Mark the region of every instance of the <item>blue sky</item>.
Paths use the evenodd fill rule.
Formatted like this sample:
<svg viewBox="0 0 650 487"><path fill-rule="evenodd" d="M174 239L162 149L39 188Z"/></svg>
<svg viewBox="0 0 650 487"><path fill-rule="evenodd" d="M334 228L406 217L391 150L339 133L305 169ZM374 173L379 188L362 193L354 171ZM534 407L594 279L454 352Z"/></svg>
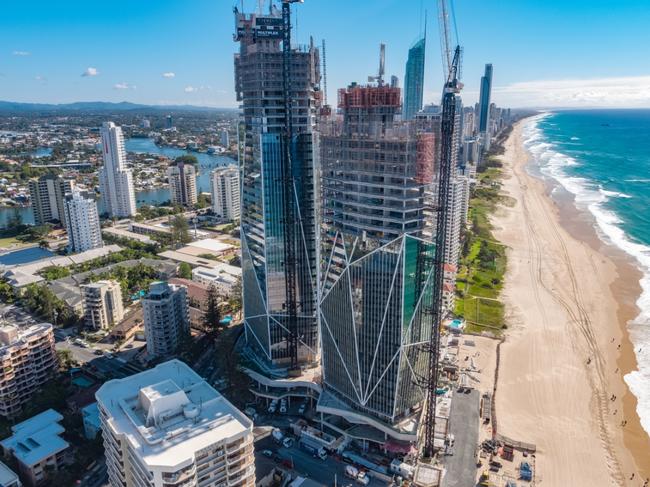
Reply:
<svg viewBox="0 0 650 487"><path fill-rule="evenodd" d="M26 0L3 2L0 24L0 100L59 103L84 100L127 101L155 104L187 104L230 107L236 106L233 91L232 57L236 47L232 40L234 0L131 0L110 3L85 0ZM457 23L464 54L463 77L466 86L465 103L476 102L479 79L486 61L494 64L494 101L505 106L650 106L650 2L642 0L455 0ZM336 89L354 81L363 81L377 69L378 43L387 43L387 72L403 79L406 54L420 28L420 10L429 9L429 34L425 101L438 101L442 79L435 0L308 0L297 8L297 41L307 43L311 33L316 41L327 39L328 83L332 100ZM244 0L247 11L255 8L256 0Z"/></svg>

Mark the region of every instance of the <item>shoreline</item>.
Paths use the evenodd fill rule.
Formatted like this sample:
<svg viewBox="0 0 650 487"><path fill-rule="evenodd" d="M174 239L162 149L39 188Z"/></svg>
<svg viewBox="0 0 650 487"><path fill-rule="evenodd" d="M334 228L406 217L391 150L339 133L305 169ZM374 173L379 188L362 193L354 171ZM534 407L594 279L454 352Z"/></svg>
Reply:
<svg viewBox="0 0 650 487"><path fill-rule="evenodd" d="M505 146L506 152L502 157L503 191L517 203L511 208L502 204L491 217L496 238L507 247L508 267L502 296L509 328L501 350L502 358L497 400L500 433L538 445L539 474L545 485L604 485L603 478L611 479L606 485L643 485L643 479L650 477L650 439L641 426L636 409L636 398L624 382L624 375L636 369L636 359L627 328L627 322L639 315L636 300L641 292L639 281L641 273L627 254L599 238L590 216L577 209L569 195L551 196L553 184L527 172L531 156L523 145L522 127L531 120L517 122ZM623 416L628 423L622 427Z"/></svg>

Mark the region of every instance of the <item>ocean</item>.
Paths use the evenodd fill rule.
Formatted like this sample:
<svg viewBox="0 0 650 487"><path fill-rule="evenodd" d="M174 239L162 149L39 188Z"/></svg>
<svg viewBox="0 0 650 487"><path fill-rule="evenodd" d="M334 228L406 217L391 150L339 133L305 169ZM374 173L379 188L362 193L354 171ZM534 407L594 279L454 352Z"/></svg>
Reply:
<svg viewBox="0 0 650 487"><path fill-rule="evenodd" d="M531 171L552 179L573 195L578 209L590 212L594 219L597 232L602 240L619 248L632 257L644 275L641 281L642 293L637 302L641 314L627 325L637 356L638 370L625 375L625 381L638 400L637 409L643 428L650 435L650 148L650 110L586 110L545 113L527 120L523 133L525 145L533 157Z"/></svg>

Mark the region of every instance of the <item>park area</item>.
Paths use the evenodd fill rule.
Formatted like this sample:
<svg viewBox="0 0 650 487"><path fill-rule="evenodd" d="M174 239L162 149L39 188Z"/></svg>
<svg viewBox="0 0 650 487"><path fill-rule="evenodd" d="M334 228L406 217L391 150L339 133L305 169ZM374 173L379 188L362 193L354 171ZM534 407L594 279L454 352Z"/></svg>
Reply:
<svg viewBox="0 0 650 487"><path fill-rule="evenodd" d="M477 332L492 331L498 334L505 328L504 315L504 306L499 300L506 268L506 260L505 247L493 239L489 216L504 199L500 193L500 167L489 167L477 175L478 181L472 193L469 214L470 225L466 232L457 278L455 314L465 319L467 323L467 330ZM499 164L496 160L493 165Z"/></svg>

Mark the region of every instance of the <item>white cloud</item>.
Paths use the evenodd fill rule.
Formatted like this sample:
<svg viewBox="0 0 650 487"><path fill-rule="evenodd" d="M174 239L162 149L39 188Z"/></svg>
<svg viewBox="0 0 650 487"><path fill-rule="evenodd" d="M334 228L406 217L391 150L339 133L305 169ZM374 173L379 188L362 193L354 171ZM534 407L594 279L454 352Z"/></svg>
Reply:
<svg viewBox="0 0 650 487"><path fill-rule="evenodd" d="M12 54L15 56L30 56L31 54L30 52L26 51L15 50Z"/></svg>
<svg viewBox="0 0 650 487"><path fill-rule="evenodd" d="M173 72L166 72L162 74L162 77L167 78L173 78L175 77L175 73Z"/></svg>
<svg viewBox="0 0 650 487"><path fill-rule="evenodd" d="M33 78L37 81L46 82L47 80L44 76L40 75L37 75Z"/></svg>
<svg viewBox="0 0 650 487"><path fill-rule="evenodd" d="M97 68L92 67L88 67L82 74L81 76L84 77L93 77L99 75L99 70L98 72Z"/></svg>
<svg viewBox="0 0 650 487"><path fill-rule="evenodd" d="M519 107L558 107L577 108L606 107L629 108L650 107L650 76L637 76L635 77L621 77L586 79L573 79L519 82L504 86L494 88L493 93L496 103L502 106Z"/></svg>
<svg viewBox="0 0 650 487"><path fill-rule="evenodd" d="M136 86L125 82L121 82L123 83L118 83L114 85L113 84L113 88L117 90L121 90L136 89Z"/></svg>
<svg viewBox="0 0 650 487"><path fill-rule="evenodd" d="M187 93L195 93L201 91L211 91L212 87L209 85L202 85L197 87L193 86L189 85L191 86L186 86L184 90L186 94Z"/></svg>

